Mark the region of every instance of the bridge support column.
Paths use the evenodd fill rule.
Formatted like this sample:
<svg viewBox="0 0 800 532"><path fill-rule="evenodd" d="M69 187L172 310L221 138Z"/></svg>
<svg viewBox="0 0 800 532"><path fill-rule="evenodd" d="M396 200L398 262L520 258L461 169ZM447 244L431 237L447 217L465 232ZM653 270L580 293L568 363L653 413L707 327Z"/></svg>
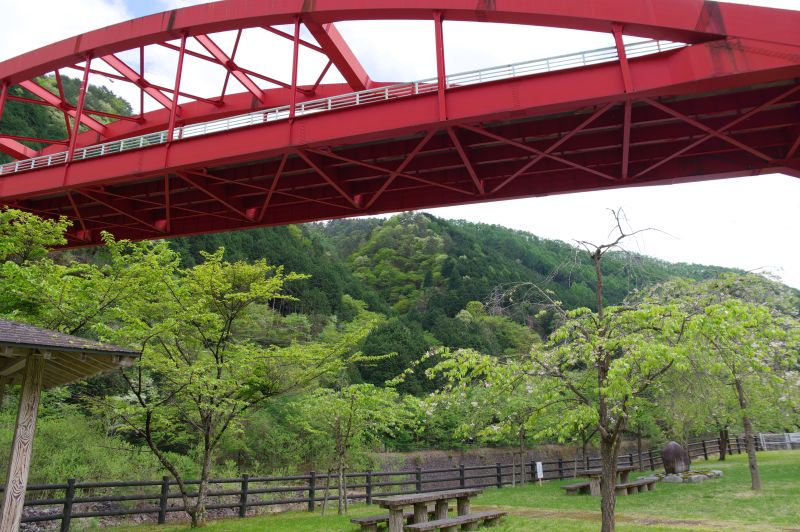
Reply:
<svg viewBox="0 0 800 532"><path fill-rule="evenodd" d="M8 88L8 84L4 82L0 88L0 119L2 119L3 110L7 98Z"/></svg>
<svg viewBox="0 0 800 532"><path fill-rule="evenodd" d="M81 120L83 113L86 93L88 89L88 81L92 58L90 54L85 57L85 64L82 83L81 85L75 117L71 131L70 139L66 161L68 163L72 161L80 129Z"/></svg>
<svg viewBox="0 0 800 532"><path fill-rule="evenodd" d="M178 105L179 95L182 73L183 63L186 47L187 33L182 33L181 42L176 72L174 89L171 107L167 138L168 143L172 142L173 138L177 114L178 114Z"/></svg>
<svg viewBox="0 0 800 532"><path fill-rule="evenodd" d="M443 37L442 12L436 12L434 13L437 72L438 95L439 113L439 119L443 121L447 120L446 97L446 75L444 49Z"/></svg>

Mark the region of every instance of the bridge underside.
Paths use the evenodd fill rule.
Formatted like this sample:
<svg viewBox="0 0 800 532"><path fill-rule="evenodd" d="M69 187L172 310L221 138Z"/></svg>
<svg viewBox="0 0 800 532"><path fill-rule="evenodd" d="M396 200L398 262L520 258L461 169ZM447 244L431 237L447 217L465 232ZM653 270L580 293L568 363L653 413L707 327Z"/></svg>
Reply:
<svg viewBox="0 0 800 532"><path fill-rule="evenodd" d="M73 246L97 242L103 229L121 238L140 239L220 231L416 209L636 185L662 184L779 172L800 175L798 161L784 158L796 145L800 112L800 86L786 82L682 98L604 103L556 113L452 125L436 125L389 135L371 134L346 145L311 145L258 155L259 146L270 146L274 138L303 134L303 123L263 126L277 131L246 130L196 140L198 150L209 154L242 147L240 142L252 144L254 153L245 159L220 164L176 165L175 170L135 179L112 179L97 187L88 173L69 172L68 180L88 180L67 191L13 201L9 204L49 217L63 215L75 220ZM82 164L94 164L100 174L109 174L107 167L126 163L115 158L178 159L177 144L170 148L152 148L153 153L124 154ZM416 101L414 106L436 111L433 102ZM724 134L713 134L734 122L736 126ZM60 179L65 170L53 169Z"/></svg>
<svg viewBox="0 0 800 532"><path fill-rule="evenodd" d="M0 201L47 217L66 216L74 220L69 246L98 243L102 231L109 231L119 238L148 239L336 218L617 187L663 184L780 172L800 176L800 44L725 36L654 55L619 61L438 91L235 129L0 177ZM330 93L341 94L342 87L331 87Z"/></svg>

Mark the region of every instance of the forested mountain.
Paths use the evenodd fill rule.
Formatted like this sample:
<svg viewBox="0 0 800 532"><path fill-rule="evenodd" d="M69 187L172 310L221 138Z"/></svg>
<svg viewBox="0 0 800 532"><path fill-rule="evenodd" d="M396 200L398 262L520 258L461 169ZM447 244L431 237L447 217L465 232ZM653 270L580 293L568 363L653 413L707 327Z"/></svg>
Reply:
<svg viewBox="0 0 800 532"><path fill-rule="evenodd" d="M296 283L291 292L298 301L282 303L281 312L308 314L319 330L329 316L348 311L342 299L345 294L365 302L369 309L390 317L367 337L361 350L370 357L396 353L394 357L375 367L359 367L359 377L377 385L393 377L433 346L470 347L494 355L525 350L537 335L549 332L547 319L534 320L534 307L529 304L486 309L469 302L487 303L490 295L521 283L535 283L571 308L594 307L593 268L589 257L569 244L494 225L444 220L425 213L403 213L388 219L365 218L174 239L173 244L189 266L202 260L200 252L225 247L228 260L252 260L262 258L296 272L311 274L309 279ZM605 263L604 293L608 304L619 304L631 291L675 277L702 279L716 276L729 269L689 264L673 264L647 257L621 254L609 255ZM422 377L412 377L404 383L404 392L421 393L432 385Z"/></svg>

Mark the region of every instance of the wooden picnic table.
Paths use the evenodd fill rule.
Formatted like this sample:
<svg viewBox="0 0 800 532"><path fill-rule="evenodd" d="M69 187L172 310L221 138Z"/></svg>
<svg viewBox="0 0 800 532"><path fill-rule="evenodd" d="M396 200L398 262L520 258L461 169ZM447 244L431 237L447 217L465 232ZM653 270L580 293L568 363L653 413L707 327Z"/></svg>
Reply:
<svg viewBox="0 0 800 532"><path fill-rule="evenodd" d="M599 496L601 492L600 485L602 474L602 469L598 468L593 468L591 469L578 470L577 476L588 477L590 478L590 493L594 496ZM626 483L628 480L630 472L638 469L634 466L618 466L616 468L620 483Z"/></svg>
<svg viewBox="0 0 800 532"><path fill-rule="evenodd" d="M435 520L447 519L449 502L454 499L457 501L457 513L459 517L469 514L470 504L470 499L480 494L483 490L479 488L466 488L407 495L398 495L373 498L371 502L389 510L390 516L388 526L389 532L402 532L404 525L404 508L410 506L414 508L413 524L428 522L427 504L435 501Z"/></svg>

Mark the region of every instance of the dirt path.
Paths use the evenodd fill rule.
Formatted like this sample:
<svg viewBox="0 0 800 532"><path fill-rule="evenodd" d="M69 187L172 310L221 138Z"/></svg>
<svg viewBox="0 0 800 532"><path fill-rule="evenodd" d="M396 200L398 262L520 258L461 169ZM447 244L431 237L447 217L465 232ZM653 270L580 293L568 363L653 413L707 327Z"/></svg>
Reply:
<svg viewBox="0 0 800 532"><path fill-rule="evenodd" d="M645 526L667 526L680 529L697 530L730 530L760 532L800 532L800 528L777 527L773 525L755 525L732 521L727 521L696 519L677 519L640 516L630 514L618 513L616 517L617 522ZM600 513L591 511L577 511L550 509L541 509L510 506L480 506L475 509L496 509L506 511L511 515L535 518L546 518L550 517L600 522Z"/></svg>

